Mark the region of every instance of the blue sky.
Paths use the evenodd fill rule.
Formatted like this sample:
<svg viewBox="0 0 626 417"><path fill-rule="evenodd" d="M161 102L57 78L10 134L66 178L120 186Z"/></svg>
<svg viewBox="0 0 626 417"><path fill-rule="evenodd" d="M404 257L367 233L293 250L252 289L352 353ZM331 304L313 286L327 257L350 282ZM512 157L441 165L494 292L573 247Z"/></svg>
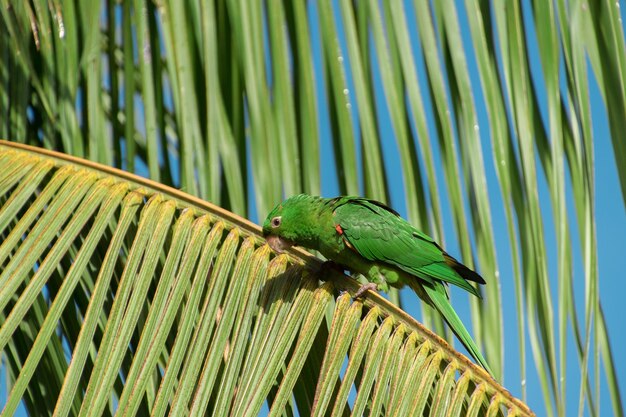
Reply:
<svg viewBox="0 0 626 417"><path fill-rule="evenodd" d="M623 398L626 397L626 358L618 352L626 352L626 336L620 315L626 313L621 296L626 293L626 257L624 253L626 230L626 216L618 180L606 113L595 79L590 72L590 89L594 136L596 191L596 212L601 301L605 312ZM503 312L506 322L516 321L513 275L501 195L493 164L486 109L480 89L480 84L462 1L456 0L461 33L463 37L479 122L496 243L503 298ZM385 166L388 170L392 206L402 214L406 215L402 174L400 170L400 159L385 101L379 74L375 74L374 82ZM338 195L337 179L332 158L331 132L326 107L320 106L319 111L322 161L329 161L322 168L322 192L325 197ZM505 374L504 385L516 396L521 396L521 380L519 366L519 345L516 326L506 326L505 331ZM567 402L567 415L578 414L579 377L573 340L569 328ZM322 56L317 13L314 2L309 2L316 77L318 93L323 98L326 93L323 76ZM527 403L541 416L544 412L544 402L528 345L527 350ZM420 86L423 92L427 91L427 81L421 56L412 1L404 1L409 25L413 27L413 54L418 66ZM441 192L446 250L455 255L461 255L446 194ZM556 246L550 206L544 203L546 242L551 276L556 277ZM583 306L581 282L583 278L581 255L576 228L572 228L572 237L575 262L574 278L577 283L577 301L579 309ZM468 298L460 290L452 289L453 304L465 322L470 323ZM417 318L421 316L418 298L407 289L402 294L404 305L408 312ZM534 38L530 35L527 40L529 46L532 73L540 79L541 68ZM612 409L608 392L602 384L600 405L601 415L612 415ZM352 80L348 77L349 89L354 120L358 119ZM427 119L432 139L436 134L432 113L426 101ZM539 180L539 192L544 201L549 201L545 179L542 175ZM6 398L5 374L0 374L0 399ZM539 84L540 107L545 111L546 102L545 93ZM439 185L443 185L443 174L440 164L436 164ZM258 215L252 206L251 219L257 223L264 214ZM529 16L530 7L529 0L523 0L525 17ZM572 222L575 216L570 196L568 210ZM433 147L435 161L440 160L437 146ZM19 408L17 416L26 416L24 409ZM345 39L340 40L345 52ZM346 64L350 65L348 57L344 54ZM336 21L340 24L341 18L336 15ZM551 287L556 288L555 277ZM335 11L340 10L335 3ZM624 7L621 11L624 20Z"/></svg>

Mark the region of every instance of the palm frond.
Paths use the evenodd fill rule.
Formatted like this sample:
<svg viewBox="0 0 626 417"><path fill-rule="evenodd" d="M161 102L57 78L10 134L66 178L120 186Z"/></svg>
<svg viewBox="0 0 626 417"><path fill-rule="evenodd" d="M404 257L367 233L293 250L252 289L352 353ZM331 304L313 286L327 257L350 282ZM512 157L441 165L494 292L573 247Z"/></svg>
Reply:
<svg viewBox="0 0 626 417"><path fill-rule="evenodd" d="M188 195L114 169L52 152L4 142L0 143L0 266L0 344L12 381L2 416L12 415L22 402L31 415L217 415L257 416L265 404L271 416L288 414L313 415L376 414L395 415L532 415L529 409L479 368L392 304L375 295L354 303L346 292L334 302L335 287L354 291L359 285L345 276L318 286L316 271L319 262L304 251L273 257L255 225Z"/></svg>
<svg viewBox="0 0 626 417"><path fill-rule="evenodd" d="M610 204L626 203L626 146L621 138L626 127L626 51L620 2L613 0L499 1L471 0L355 1L341 0L249 2L238 0L105 0L86 3L76 0L3 0L0 7L0 137L60 151L138 173L200 197L245 217L262 216L284 196L299 192L361 194L395 204L419 228L443 243L458 241L461 260L489 277L484 302L470 301L473 334L491 362L498 378L512 378L522 399L544 406L546 416L568 416L572 409L568 386L579 387L578 409L599 417L601 386L608 385L615 417L625 415L616 376L619 360L612 356L606 319L602 312L597 234L597 188L604 180L596 177L596 144L604 145L603 118L607 121L620 191L616 189ZM517 337L505 340L507 301L514 299ZM444 335L444 323L424 307L422 321ZM526 399L526 386L537 376L542 393ZM399 306L401 298L394 290L389 296ZM504 227L494 227L504 212ZM15 180L6 172L7 185Z"/></svg>

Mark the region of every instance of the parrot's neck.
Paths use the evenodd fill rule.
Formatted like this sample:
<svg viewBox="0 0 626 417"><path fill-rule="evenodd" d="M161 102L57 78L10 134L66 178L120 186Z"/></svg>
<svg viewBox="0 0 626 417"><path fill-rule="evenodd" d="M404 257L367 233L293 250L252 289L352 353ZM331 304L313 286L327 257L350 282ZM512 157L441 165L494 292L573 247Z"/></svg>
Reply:
<svg viewBox="0 0 626 417"><path fill-rule="evenodd" d="M333 215L332 209L324 203L326 199L319 198L318 204L311 205L309 210L302 214L301 223L301 228L298 234L299 235L296 243L300 246L319 251L330 239L333 239L336 234L332 217Z"/></svg>

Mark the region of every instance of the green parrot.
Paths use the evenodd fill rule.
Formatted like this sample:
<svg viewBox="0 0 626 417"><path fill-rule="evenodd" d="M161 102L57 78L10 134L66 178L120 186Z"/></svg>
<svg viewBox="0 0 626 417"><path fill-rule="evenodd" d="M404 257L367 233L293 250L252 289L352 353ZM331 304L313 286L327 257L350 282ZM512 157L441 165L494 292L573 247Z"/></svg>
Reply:
<svg viewBox="0 0 626 417"><path fill-rule="evenodd" d="M450 303L447 291L447 283L455 284L480 298L480 293L468 281L485 284L484 279L478 274L460 263L444 251L433 239L417 230L392 209L377 201L365 198L344 196L333 198L325 198L301 194L290 198L275 207L268 215L263 225L263 234L272 250L280 253L295 245L319 251L325 258L343 268L362 275L369 281L357 291L354 298L359 298L368 290L389 291L389 286L400 288L407 285L415 291L419 297L437 310L443 317L461 342L480 365L492 374L489 366Z"/></svg>

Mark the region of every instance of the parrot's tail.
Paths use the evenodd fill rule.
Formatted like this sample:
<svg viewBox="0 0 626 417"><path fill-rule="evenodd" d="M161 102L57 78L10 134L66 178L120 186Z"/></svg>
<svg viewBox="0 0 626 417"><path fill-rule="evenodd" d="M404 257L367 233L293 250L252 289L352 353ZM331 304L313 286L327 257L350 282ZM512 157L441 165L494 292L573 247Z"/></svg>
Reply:
<svg viewBox="0 0 626 417"><path fill-rule="evenodd" d="M448 254L444 252L443 256L446 263L451 268L463 278L466 280L476 282L480 284L484 284L486 283L482 276L458 261L454 258Z"/></svg>
<svg viewBox="0 0 626 417"><path fill-rule="evenodd" d="M487 362L460 319L449 302L445 286L437 281L432 285L427 284L423 285L417 282L409 282L410 287L419 294L424 292L427 294L432 306L436 308L443 317L453 332L475 360L491 375L493 374ZM412 288L418 286L422 288Z"/></svg>

